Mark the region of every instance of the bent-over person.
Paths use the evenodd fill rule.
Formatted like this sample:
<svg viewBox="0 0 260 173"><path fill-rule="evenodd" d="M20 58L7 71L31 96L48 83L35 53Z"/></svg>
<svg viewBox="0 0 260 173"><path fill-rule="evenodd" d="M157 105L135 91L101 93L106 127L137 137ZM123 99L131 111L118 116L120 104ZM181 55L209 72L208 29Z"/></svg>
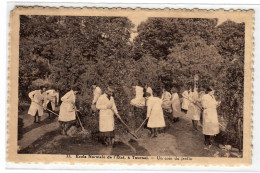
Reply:
<svg viewBox="0 0 260 173"><path fill-rule="evenodd" d="M79 89L75 87L74 89L66 93L61 99L62 103L60 107L60 111L58 120L59 120L61 131L61 132L63 135L67 135L67 132L71 126L75 123L76 117L76 109L75 105L76 99L76 94L78 94Z"/></svg>
<svg viewBox="0 0 260 173"><path fill-rule="evenodd" d="M49 119L52 118L52 113L50 112L51 111L52 111L55 112L56 105L60 104L59 103L59 94L56 90L55 92L55 89L50 89L46 91L46 103L45 103L46 105L49 116ZM48 110L51 110L49 111Z"/></svg>
<svg viewBox="0 0 260 173"><path fill-rule="evenodd" d="M145 106L144 90L144 89L145 88L141 87L141 84L138 80L138 85L133 86L133 87L135 90L135 98L131 100L130 104L135 107L141 108Z"/></svg>
<svg viewBox="0 0 260 173"><path fill-rule="evenodd" d="M114 142L114 138L115 136L114 131L115 127L114 120L114 115L119 116L118 113L114 100L113 96L114 91L111 87L107 87L104 94L100 96L96 104L97 109L99 109L100 110L99 115L99 123L100 139L104 144L108 145L112 145Z"/></svg>
<svg viewBox="0 0 260 173"><path fill-rule="evenodd" d="M40 123L41 116L43 115L44 100L44 96L43 93L44 93L46 89L43 85L42 87L41 85L40 90L36 90L29 93L29 98L31 99L31 103L30 107L28 111L28 114L34 116L34 123ZM38 117L38 121L37 119Z"/></svg>

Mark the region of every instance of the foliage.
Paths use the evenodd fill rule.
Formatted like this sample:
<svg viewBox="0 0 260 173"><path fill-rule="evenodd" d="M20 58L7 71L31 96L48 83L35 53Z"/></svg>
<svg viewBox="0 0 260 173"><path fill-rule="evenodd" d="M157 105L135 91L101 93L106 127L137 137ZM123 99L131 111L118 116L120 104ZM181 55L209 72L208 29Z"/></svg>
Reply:
<svg viewBox="0 0 260 173"><path fill-rule="evenodd" d="M47 81L57 86L61 96L77 84L81 89L81 93L77 100L89 117L87 121L91 121L89 109L92 98L91 86L94 81L103 89L110 84L116 89L115 99L119 112L125 121L130 121L130 101L134 96L134 92L131 88L139 80L143 86L147 84L157 91L164 85L170 88L174 86L180 88L193 81L194 74L198 74L200 78L199 84L202 86L215 85L217 98L223 101L218 113L228 122L227 132L230 142L236 144L236 125L237 117L243 115L244 59L244 23L238 24L229 20L219 25L217 19L195 18L149 18L137 27L137 35L132 42L130 41L134 26L127 17L103 17L95 16L89 17L77 16L21 16L20 20L19 73L19 95L20 101L25 100L34 83L38 80Z"/></svg>

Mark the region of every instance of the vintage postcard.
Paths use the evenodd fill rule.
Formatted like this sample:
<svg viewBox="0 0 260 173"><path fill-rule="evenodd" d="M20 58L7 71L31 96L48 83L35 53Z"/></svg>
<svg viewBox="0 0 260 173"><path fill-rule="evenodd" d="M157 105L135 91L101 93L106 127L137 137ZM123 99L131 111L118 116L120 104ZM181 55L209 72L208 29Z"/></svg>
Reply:
<svg viewBox="0 0 260 173"><path fill-rule="evenodd" d="M193 165L206 166L210 165L229 166L251 165L252 149L252 98L254 34L254 10L210 10L162 9L80 8L16 7L10 12L8 114L8 123L7 162L20 163L107 164L112 163L130 165Z"/></svg>

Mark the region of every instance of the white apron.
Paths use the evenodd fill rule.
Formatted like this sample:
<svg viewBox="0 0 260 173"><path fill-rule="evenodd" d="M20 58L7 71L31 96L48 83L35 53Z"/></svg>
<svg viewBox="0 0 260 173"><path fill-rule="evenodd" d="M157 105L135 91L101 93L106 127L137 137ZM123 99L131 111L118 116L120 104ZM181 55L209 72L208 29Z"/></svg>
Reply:
<svg viewBox="0 0 260 173"><path fill-rule="evenodd" d="M58 104L59 100L59 93L54 90L49 90L47 91L46 92L46 101L45 105L47 108L48 103L51 102L52 110L55 110L55 105L56 101Z"/></svg>
<svg viewBox="0 0 260 173"><path fill-rule="evenodd" d="M114 120L114 116L115 112L117 114L118 112L115 104L114 99L111 95L110 100L108 99L107 94L102 94L104 95L101 95L96 103L96 108L100 110L99 115L99 131L102 132L110 132L114 130L115 129ZM108 105L112 105L112 109L108 109L107 107Z"/></svg>
<svg viewBox="0 0 260 173"><path fill-rule="evenodd" d="M191 92L190 95L190 100L195 102L196 100L196 104L195 104L192 102L190 102L188 109L187 115L190 119L195 120L200 120L200 108L196 105L199 100L198 92L194 91L195 92Z"/></svg>
<svg viewBox="0 0 260 173"><path fill-rule="evenodd" d="M58 120L61 121L66 122L71 121L76 119L75 109L74 104L75 106L75 101L76 97L73 90L70 91L64 95L61 99L62 103L60 107L60 111Z"/></svg>
<svg viewBox="0 0 260 173"><path fill-rule="evenodd" d="M147 102L147 117L149 117L148 123L146 127L153 128L165 127L165 122L162 107L161 108L162 100L160 98L156 97L149 97L148 101Z"/></svg>
<svg viewBox="0 0 260 173"><path fill-rule="evenodd" d="M29 93L29 97L32 101L29 109L28 112L29 115L35 116L37 111L38 111L38 115L41 116L43 115L43 107L42 107L43 105L44 97L42 93L41 94L41 90L36 90L34 91L33 91Z"/></svg>
<svg viewBox="0 0 260 173"><path fill-rule="evenodd" d="M209 96L211 95L207 94L202 97L202 104L204 109L203 114L203 134L206 135L215 135L219 133L219 125L217 112L216 108L218 103L216 101L214 97L215 96Z"/></svg>
<svg viewBox="0 0 260 173"><path fill-rule="evenodd" d="M173 118L177 118L181 116L182 114L181 110L180 101L179 97L177 93L174 93L172 96L172 101L171 99L172 106L171 104L172 108L173 112L172 111Z"/></svg>
<svg viewBox="0 0 260 173"><path fill-rule="evenodd" d="M182 105L182 109L187 110L188 110L189 105L190 103L189 98L189 94L187 90L185 90L182 94L183 98Z"/></svg>
<svg viewBox="0 0 260 173"><path fill-rule="evenodd" d="M139 86L135 86L136 93L136 97L135 98L131 100L130 104L137 107L141 107L145 106L145 98L143 96L144 92L143 94L143 88Z"/></svg>

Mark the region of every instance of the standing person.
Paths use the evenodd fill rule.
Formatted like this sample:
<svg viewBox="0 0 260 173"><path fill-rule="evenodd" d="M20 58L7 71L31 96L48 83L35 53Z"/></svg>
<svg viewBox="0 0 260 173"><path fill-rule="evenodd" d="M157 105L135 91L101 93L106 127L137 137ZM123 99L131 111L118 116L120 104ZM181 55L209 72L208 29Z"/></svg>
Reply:
<svg viewBox="0 0 260 173"><path fill-rule="evenodd" d="M182 114L181 107L180 99L178 93L177 89L173 87L171 90L172 96L171 102L172 110L173 121L176 122L180 121L179 120L180 115Z"/></svg>
<svg viewBox="0 0 260 173"><path fill-rule="evenodd" d="M181 106L182 113L183 111L186 115L187 113L190 102L189 99L190 89L189 87L189 90L184 90L184 92L182 94L183 99L182 104L182 108Z"/></svg>
<svg viewBox="0 0 260 173"><path fill-rule="evenodd" d="M60 111L58 121L59 119L62 134L65 135L67 135L67 132L71 126L75 123L76 117L76 105L75 107L76 100L76 96L79 92L79 88L78 87L74 87L74 88L65 94L61 99L62 103L60 107Z"/></svg>
<svg viewBox="0 0 260 173"><path fill-rule="evenodd" d="M114 91L111 87L107 87L104 94L100 96L96 104L97 109L99 109L100 110L99 115L99 124L100 138L106 145L110 145L114 143L114 135L115 137L114 131L115 127L114 122L114 113L118 118L119 116L114 100L113 96Z"/></svg>
<svg viewBox="0 0 260 173"><path fill-rule="evenodd" d="M147 93L147 117L149 117L147 125L147 127L151 128L151 137L157 137L158 133L158 128L161 128L166 126L165 123L163 111L161 105L162 105L162 101L159 97L155 97L159 94L155 93L154 92L155 96L151 96L151 94L149 93Z"/></svg>
<svg viewBox="0 0 260 173"><path fill-rule="evenodd" d="M31 99L31 103L30 107L28 111L28 114L34 116L34 123L40 123L41 116L43 115L44 99L44 95L42 94L46 91L46 87L42 86L41 85L40 90L36 90L29 93L29 98ZM37 120L38 117L38 122Z"/></svg>
<svg viewBox="0 0 260 173"><path fill-rule="evenodd" d="M205 136L205 145L207 146L212 144L213 136L219 133L219 126L217 110L217 106L219 106L221 102L220 101L218 102L215 100L214 93L215 92L213 88L212 87L208 87L206 90L206 94L202 97L202 105L204 109L203 112L203 133Z"/></svg>
<svg viewBox="0 0 260 173"><path fill-rule="evenodd" d="M193 91L190 92L189 97L190 103L188 109L187 115L192 121L193 127L195 130L199 130L197 128L199 120L200 120L200 115L201 111L199 105L199 95L196 88L194 88Z"/></svg>
<svg viewBox="0 0 260 173"><path fill-rule="evenodd" d="M45 102L47 109L48 109L54 112L55 112L55 108L57 104L58 106L59 102L59 94L56 90L55 92L55 89L50 89L46 91L46 104ZM52 113L47 110L49 115L49 119L52 118Z"/></svg>
<svg viewBox="0 0 260 173"><path fill-rule="evenodd" d="M166 90L164 86L163 91L163 93L161 97L162 101L162 107L165 111L170 113L172 112L171 103L171 97L172 97L171 93Z"/></svg>
<svg viewBox="0 0 260 173"><path fill-rule="evenodd" d="M91 108L93 114L97 113L96 112L96 103L99 97L101 96L102 92L101 88L96 85L96 84L95 82L92 86L93 90L93 98Z"/></svg>

